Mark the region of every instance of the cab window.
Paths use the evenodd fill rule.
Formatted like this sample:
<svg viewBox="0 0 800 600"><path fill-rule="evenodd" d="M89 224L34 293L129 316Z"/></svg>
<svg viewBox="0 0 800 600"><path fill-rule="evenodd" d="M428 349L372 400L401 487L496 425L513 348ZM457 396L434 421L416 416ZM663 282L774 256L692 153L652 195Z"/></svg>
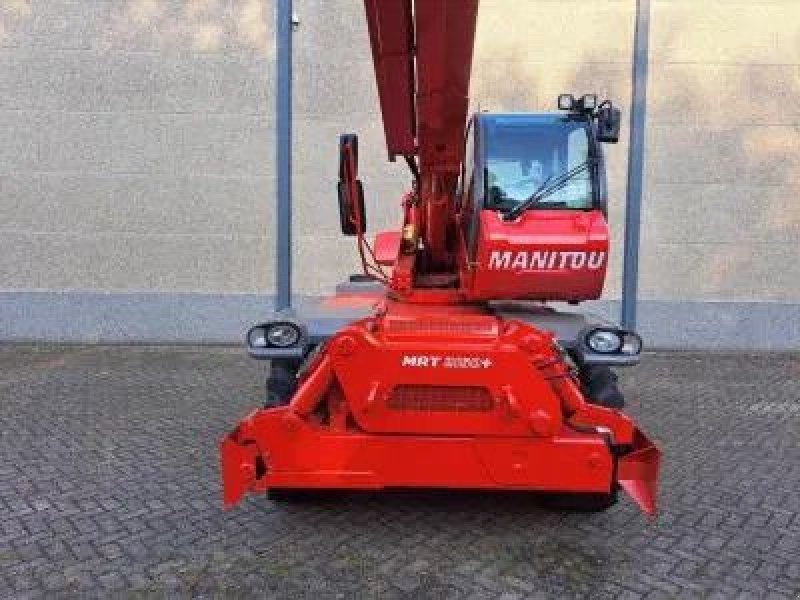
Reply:
<svg viewBox="0 0 800 600"><path fill-rule="evenodd" d="M589 132L587 122L566 117L526 115L516 117L500 118L486 126L485 156L486 176L486 208L506 211L523 202L574 169L586 163L589 156ZM587 209L592 207L593 197L590 168L577 173L533 205L530 209Z"/></svg>

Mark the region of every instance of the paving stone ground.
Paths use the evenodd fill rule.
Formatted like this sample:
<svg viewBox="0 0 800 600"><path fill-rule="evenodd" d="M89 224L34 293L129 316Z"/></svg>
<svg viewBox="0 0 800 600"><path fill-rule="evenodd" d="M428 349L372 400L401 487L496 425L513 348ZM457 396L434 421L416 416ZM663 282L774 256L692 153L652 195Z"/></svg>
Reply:
<svg viewBox="0 0 800 600"><path fill-rule="evenodd" d="M660 517L650 522L627 499L603 514L548 513L525 494L400 493L335 496L285 507L255 496L228 513L221 509L216 440L260 401L264 367L231 348L171 348L0 346L0 598L34 597L437 598L800 598L800 354L649 354L641 366L622 374L630 411L661 444L665 454Z"/></svg>

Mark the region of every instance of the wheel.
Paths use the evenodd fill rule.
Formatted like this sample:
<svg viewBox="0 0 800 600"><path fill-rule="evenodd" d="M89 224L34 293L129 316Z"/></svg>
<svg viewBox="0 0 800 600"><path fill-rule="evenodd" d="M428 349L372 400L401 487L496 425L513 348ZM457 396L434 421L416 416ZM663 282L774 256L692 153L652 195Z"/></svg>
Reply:
<svg viewBox="0 0 800 600"><path fill-rule="evenodd" d="M617 409L623 409L625 404L623 395L618 386L618 377L609 367L601 366L589 366L581 369L580 376L584 393L590 403L608 408Z"/></svg>
<svg viewBox="0 0 800 600"><path fill-rule="evenodd" d="M289 488L270 488L266 493L268 499L273 502L278 503L289 503L300 502L309 500L313 497L313 493L308 490Z"/></svg>
<svg viewBox="0 0 800 600"><path fill-rule="evenodd" d="M297 370L299 367L298 361L282 359L283 360L273 360L270 365L269 374L266 381L266 391L265 408L270 408L288 405L297 388Z"/></svg>
<svg viewBox="0 0 800 600"><path fill-rule="evenodd" d="M540 497L540 503L545 507L552 510L589 513L600 512L606 510L617 503L617 489L610 493L551 493Z"/></svg>

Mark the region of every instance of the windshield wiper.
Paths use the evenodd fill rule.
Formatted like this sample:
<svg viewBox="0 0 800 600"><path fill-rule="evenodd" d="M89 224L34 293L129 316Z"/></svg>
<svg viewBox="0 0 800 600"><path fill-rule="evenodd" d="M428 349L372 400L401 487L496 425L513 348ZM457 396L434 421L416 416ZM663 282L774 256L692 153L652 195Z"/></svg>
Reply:
<svg viewBox="0 0 800 600"><path fill-rule="evenodd" d="M503 214L504 220L509 221L518 218L522 213L549 196L564 188L573 179L578 175L588 170L590 165L590 161L586 161L559 175L554 180L552 175L545 180L534 193L525 200Z"/></svg>

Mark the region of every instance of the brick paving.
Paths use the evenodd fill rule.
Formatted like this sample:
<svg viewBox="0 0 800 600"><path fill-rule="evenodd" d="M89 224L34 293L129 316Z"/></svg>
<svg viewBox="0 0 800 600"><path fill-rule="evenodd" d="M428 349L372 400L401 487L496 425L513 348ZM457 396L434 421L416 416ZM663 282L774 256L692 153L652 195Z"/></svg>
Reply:
<svg viewBox="0 0 800 600"><path fill-rule="evenodd" d="M226 513L221 508L216 442L227 429L261 401L264 367L232 348L169 348L0 346L0 598L35 597L488 598L800 598L800 355L649 354L640 368L622 372L630 410L662 445L665 455L660 518L650 522L626 499L602 514L563 514L542 509L526 494L402 493L328 496L294 505L275 505L261 495Z"/></svg>

